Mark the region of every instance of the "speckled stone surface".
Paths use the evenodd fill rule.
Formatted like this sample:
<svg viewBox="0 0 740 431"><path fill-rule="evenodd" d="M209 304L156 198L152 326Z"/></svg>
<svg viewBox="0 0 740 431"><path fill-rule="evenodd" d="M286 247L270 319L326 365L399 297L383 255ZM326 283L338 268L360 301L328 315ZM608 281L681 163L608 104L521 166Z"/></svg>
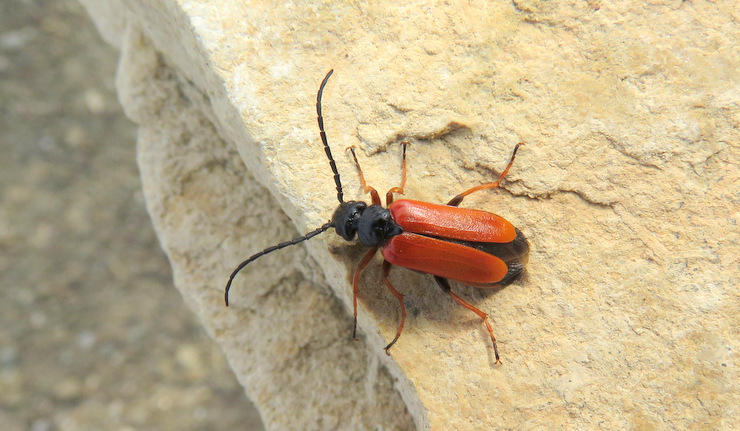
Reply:
<svg viewBox="0 0 740 431"><path fill-rule="evenodd" d="M102 32L125 52L118 86L125 109L140 125L140 159L148 205L184 296L219 343L270 428L410 428L401 399L418 429L665 428L727 428L738 421L738 256L740 104L740 27L735 2L445 2L399 6L392 2L363 5L312 2L280 3L112 0L86 3ZM355 144L368 181L382 192L399 183L399 141L410 138L407 196L439 203L500 173L515 143L525 143L502 191L473 194L464 205L499 213L521 228L533 247L526 275L496 293L457 285L452 288L491 316L504 363L495 366L487 335L476 317L453 303L427 276L395 268L390 279L404 295L409 315L404 333L388 358L381 349L395 335L399 306L379 280L379 265L371 265L362 279L359 316L361 342L351 343L351 273L363 251L327 233L303 246L275 253L241 273L232 291L233 309L222 309L222 285L233 266L248 255L326 223L336 205L333 183L317 134L314 105L318 83L330 67L336 71L325 92L324 120L348 199L363 198L352 162L341 150Z"/></svg>

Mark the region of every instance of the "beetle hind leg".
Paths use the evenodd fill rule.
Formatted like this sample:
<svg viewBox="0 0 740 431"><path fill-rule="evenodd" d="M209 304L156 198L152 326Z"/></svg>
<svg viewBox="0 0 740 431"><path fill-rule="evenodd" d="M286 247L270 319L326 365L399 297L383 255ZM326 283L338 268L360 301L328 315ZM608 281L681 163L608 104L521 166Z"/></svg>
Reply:
<svg viewBox="0 0 740 431"><path fill-rule="evenodd" d="M403 301L404 296L393 287L388 278L389 273L392 266L392 264L385 259L382 265L382 278L386 286L390 291L398 300L400 305L401 315L401 320L395 337L385 348L386 354L390 356L389 349L396 343L400 336L404 326L406 313L405 307Z"/></svg>
<svg viewBox="0 0 740 431"><path fill-rule="evenodd" d="M447 293L457 302L461 305L477 314L478 316L482 318L490 335L493 345L496 363L501 363L496 341L492 327L488 319L487 314L470 304L452 292L451 288L447 279L437 276L433 277L443 291Z"/></svg>

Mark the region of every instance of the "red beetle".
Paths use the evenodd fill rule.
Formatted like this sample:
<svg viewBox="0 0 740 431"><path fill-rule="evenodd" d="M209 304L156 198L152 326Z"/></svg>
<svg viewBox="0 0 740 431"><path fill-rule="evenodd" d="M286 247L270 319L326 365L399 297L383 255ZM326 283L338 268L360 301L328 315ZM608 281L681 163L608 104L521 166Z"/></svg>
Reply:
<svg viewBox="0 0 740 431"><path fill-rule="evenodd" d="M236 274L248 264L265 254L309 239L331 228L345 240L352 241L356 234L360 243L370 248L357 267L353 279L354 328L352 337L356 340L357 300L360 274L380 248L384 260L382 267L382 279L392 294L398 299L401 311L401 319L395 338L385 347L386 353L398 340L403 329L406 315L402 294L393 287L388 278L392 264L433 275L438 285L456 301L482 318L491 337L497 362L500 362L495 336L486 314L453 293L447 279L482 288L501 287L508 285L522 273L528 256L529 244L521 232L505 219L489 212L458 207L465 197L476 191L498 187L512 165L520 144L515 147L509 163L496 181L474 187L456 196L445 205L403 199L393 202L394 193L403 194L406 178L406 150L407 142L403 142L402 186L393 188L386 193L386 208L382 207L378 192L366 183L354 150L350 147L365 192L371 195L371 205L358 201L344 201L340 177L326 139L321 108L322 91L334 70L330 70L322 82L317 95L317 116L321 139L334 176L339 204L330 222L303 236L268 248L248 258L233 271L225 288L225 299L227 307L229 290Z"/></svg>

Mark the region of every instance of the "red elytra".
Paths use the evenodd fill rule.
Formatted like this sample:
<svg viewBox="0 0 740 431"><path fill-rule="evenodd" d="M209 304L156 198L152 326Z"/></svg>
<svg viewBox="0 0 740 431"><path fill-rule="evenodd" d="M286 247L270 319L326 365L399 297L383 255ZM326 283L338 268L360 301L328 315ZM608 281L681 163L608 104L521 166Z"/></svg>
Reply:
<svg viewBox="0 0 740 431"><path fill-rule="evenodd" d="M513 225L504 219L494 214L482 211L409 200L400 200L392 203L389 207L393 219L403 229L403 233L391 238L389 242L381 248L382 255L391 264L477 286L495 285L505 277L509 270L506 262L493 254L465 245L450 241L454 240L478 243L510 243L516 239L517 234Z"/></svg>
<svg viewBox="0 0 740 431"><path fill-rule="evenodd" d="M248 264L266 254L309 239L331 228L345 240L352 241L356 234L360 243L370 248L359 264L353 276L353 296L354 318L353 338L356 339L357 313L357 301L360 275L379 249L383 257L382 279L389 291L398 299L401 312L401 318L395 338L385 347L386 353L398 340L404 327L406 313L402 294L393 287L388 277L392 264L433 275L438 285L456 301L482 318L491 338L497 364L500 360L496 340L486 314L452 292L448 279L478 287L496 287L508 285L522 273L528 257L529 245L523 234L505 219L489 212L457 207L472 192L499 187L512 165L521 143L516 145L509 163L496 181L476 186L456 196L444 205L404 199L394 202L394 194L403 194L406 181L406 149L408 142L401 143L403 149L401 185L388 191L386 195L386 208L382 208L379 193L366 182L353 147L350 148L364 191L371 195L371 205L358 201L344 201L340 177L326 138L321 107L322 92L333 70L330 70L319 87L316 106L320 136L334 176L339 206L328 223L307 234L265 249L246 259L232 272L225 289L225 300L227 307L230 287L236 274Z"/></svg>
<svg viewBox="0 0 740 431"><path fill-rule="evenodd" d="M517 234L514 226L502 217L485 211L461 208L454 206L435 204L425 202L402 199L392 203L389 208L395 221L403 227L405 232L411 232L431 236L478 242L507 243L515 240Z"/></svg>

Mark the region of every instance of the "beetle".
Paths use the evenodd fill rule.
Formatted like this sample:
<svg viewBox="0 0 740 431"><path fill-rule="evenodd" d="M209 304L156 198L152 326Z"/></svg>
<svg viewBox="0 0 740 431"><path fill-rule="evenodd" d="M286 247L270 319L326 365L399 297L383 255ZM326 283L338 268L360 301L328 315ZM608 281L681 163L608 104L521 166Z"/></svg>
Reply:
<svg viewBox="0 0 740 431"><path fill-rule="evenodd" d="M231 274L225 289L225 303L229 305L229 291L235 276L248 264L269 253L310 239L332 228L344 240L353 241L356 235L361 244L369 248L355 270L353 277L353 304L354 314L353 339L357 340L357 302L360 275L379 249L383 257L382 279L387 288L398 300L401 313L400 323L394 338L384 349L389 356L389 350L398 340L404 327L406 312L402 295L389 281L390 268L394 265L432 275L439 287L455 301L476 314L482 319L491 338L497 364L500 360L495 336L487 314L467 302L452 291L448 279L480 288L503 287L513 282L523 271L528 258L529 244L523 233L505 219L489 212L458 207L465 197L477 191L499 187L512 165L522 142L516 145L507 166L496 181L475 186L454 197L445 205L405 199L394 200L394 194L403 194L406 181L406 149L409 142L402 142L402 185L390 189L386 195L386 207L382 207L379 193L366 182L353 147L349 147L365 193L370 193L371 205L361 201L345 201L340 177L325 133L321 104L323 91L334 69L331 69L321 83L317 95L316 108L320 137L334 177L339 204L330 221L317 229L297 238L267 248L243 261Z"/></svg>

